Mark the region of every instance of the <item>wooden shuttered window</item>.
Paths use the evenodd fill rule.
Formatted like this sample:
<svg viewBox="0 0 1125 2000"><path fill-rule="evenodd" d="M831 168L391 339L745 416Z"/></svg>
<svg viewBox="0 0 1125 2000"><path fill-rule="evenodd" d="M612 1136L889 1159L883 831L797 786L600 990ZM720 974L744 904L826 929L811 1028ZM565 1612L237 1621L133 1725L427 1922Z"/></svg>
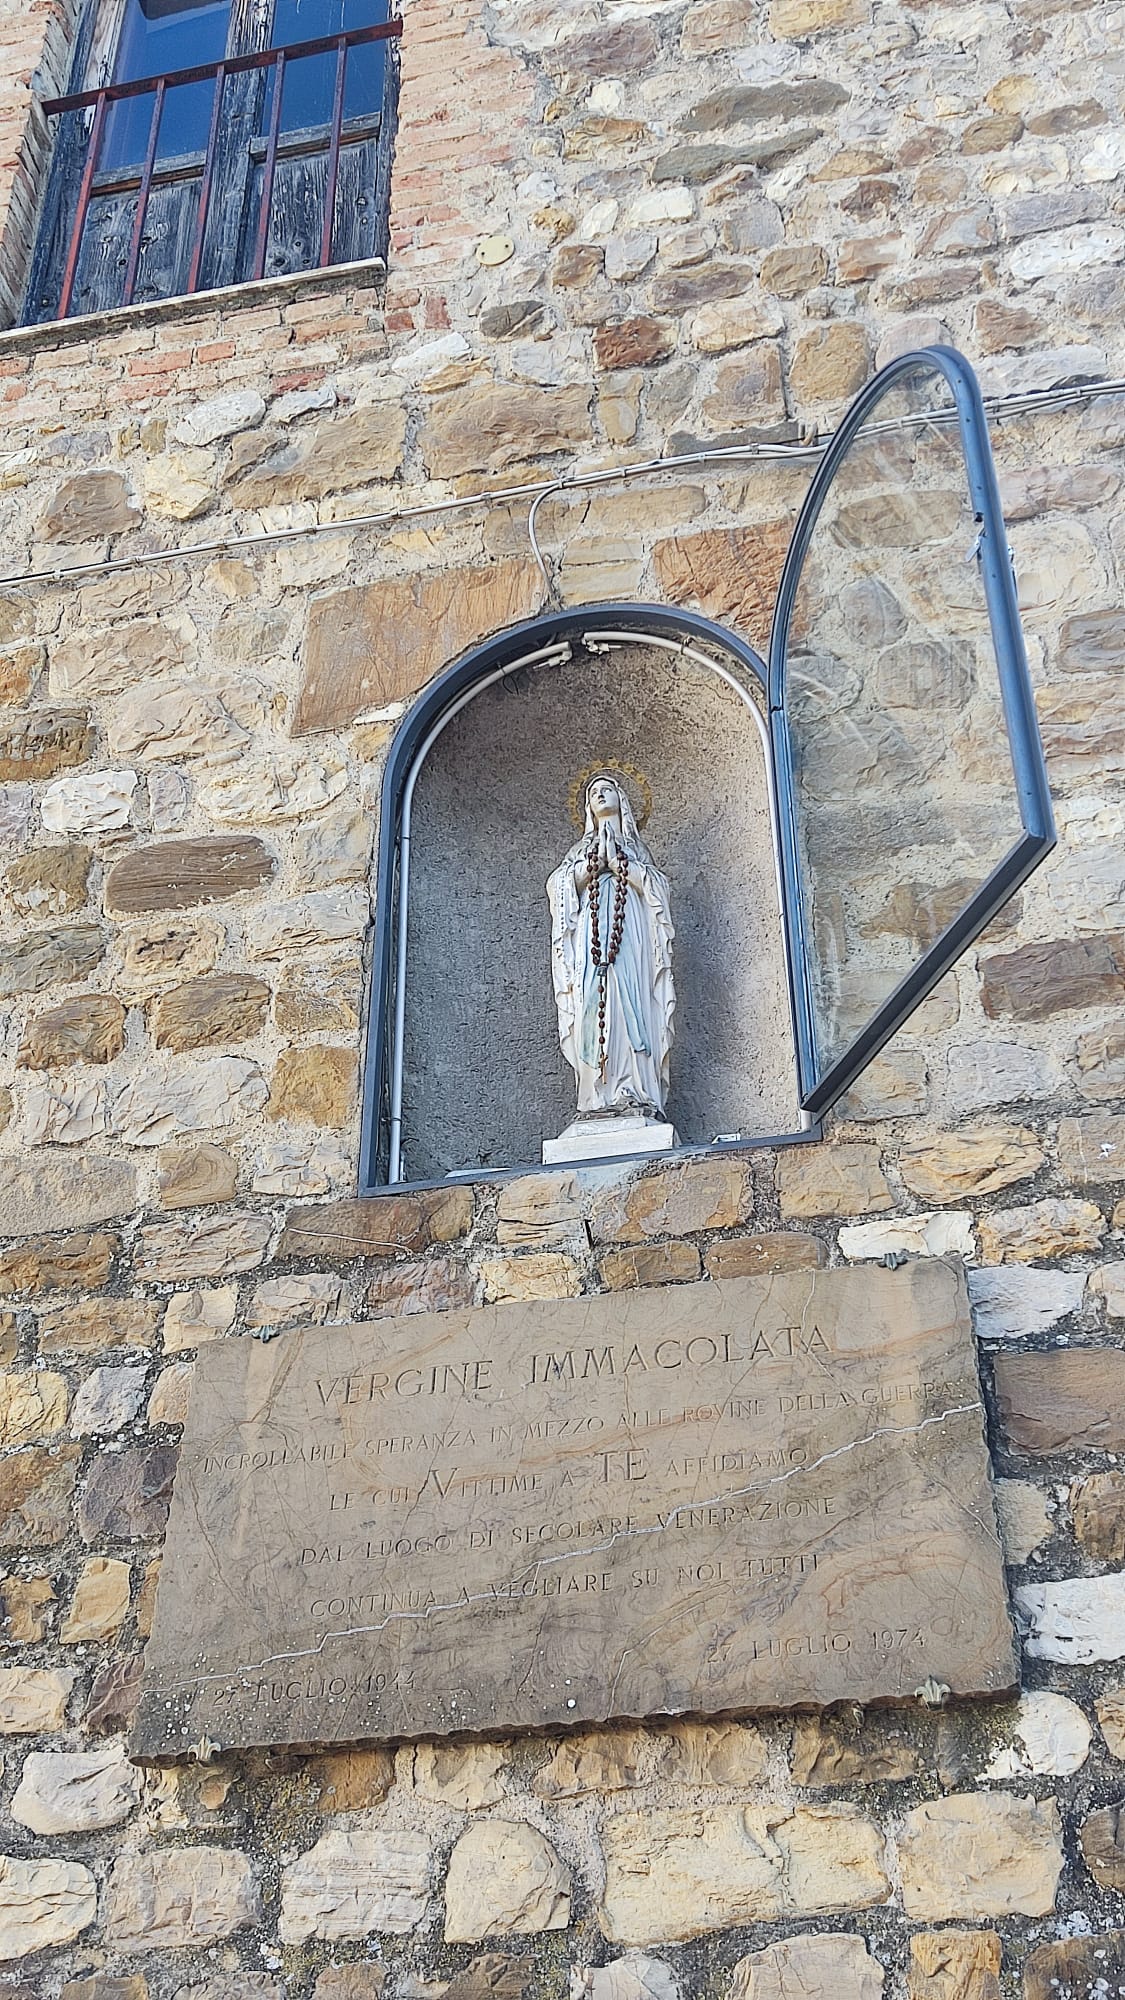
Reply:
<svg viewBox="0 0 1125 2000"><path fill-rule="evenodd" d="M398 22L388 22L387 0L90 0L77 39L69 95L44 106L56 127L56 145L23 318L34 323L384 256L396 78L394 43Z"/></svg>

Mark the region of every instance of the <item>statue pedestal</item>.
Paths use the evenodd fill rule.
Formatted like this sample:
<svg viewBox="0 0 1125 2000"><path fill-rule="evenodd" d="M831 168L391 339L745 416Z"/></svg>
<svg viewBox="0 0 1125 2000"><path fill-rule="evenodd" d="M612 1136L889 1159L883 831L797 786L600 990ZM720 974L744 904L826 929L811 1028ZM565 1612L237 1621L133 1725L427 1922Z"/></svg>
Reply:
<svg viewBox="0 0 1125 2000"><path fill-rule="evenodd" d="M547 1165L576 1160L589 1160L668 1151L678 1144L677 1134L671 1124L639 1115L609 1115L576 1119L556 1138L543 1141L542 1162Z"/></svg>

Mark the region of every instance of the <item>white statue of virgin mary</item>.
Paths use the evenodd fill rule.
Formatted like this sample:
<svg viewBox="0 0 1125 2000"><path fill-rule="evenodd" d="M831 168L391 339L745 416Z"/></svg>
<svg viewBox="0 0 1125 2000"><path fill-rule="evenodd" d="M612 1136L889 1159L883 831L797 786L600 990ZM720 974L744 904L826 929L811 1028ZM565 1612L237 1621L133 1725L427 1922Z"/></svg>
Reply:
<svg viewBox="0 0 1125 2000"><path fill-rule="evenodd" d="M548 879L547 890L552 916L552 961L561 1048L578 1081L578 1117L618 1114L660 1119L664 1112L673 1029L672 926L668 880L656 867L639 833L630 800L617 778L608 772L596 774L585 787L585 832Z"/></svg>

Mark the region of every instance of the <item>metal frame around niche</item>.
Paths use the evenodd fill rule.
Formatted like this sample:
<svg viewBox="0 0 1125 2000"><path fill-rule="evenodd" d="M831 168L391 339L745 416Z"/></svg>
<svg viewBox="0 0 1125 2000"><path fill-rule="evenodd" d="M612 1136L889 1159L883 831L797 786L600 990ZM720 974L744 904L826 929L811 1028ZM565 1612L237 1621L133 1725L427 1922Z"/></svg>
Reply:
<svg viewBox="0 0 1125 2000"><path fill-rule="evenodd" d="M857 1077L1054 846L1057 838L1019 611L1012 555L1003 518L985 411L975 374L963 356L949 346L938 345L906 353L880 370L855 399L815 474L803 503L782 572L769 648L768 686L772 760L778 804L782 875L800 1101L814 1116L821 1117ZM798 862L796 803L786 701L787 636L806 555L827 494L860 429L894 382L926 365L949 384L955 407L918 418L918 423L958 423L978 537L971 555L980 563L1023 833L960 912L888 996L841 1057L820 1071L810 990L805 888Z"/></svg>
<svg viewBox="0 0 1125 2000"><path fill-rule="evenodd" d="M820 1120L1051 849L1056 836L1007 539L981 394L971 367L953 348L934 346L902 355L882 369L856 398L823 458L803 503L782 571L769 648L769 665L737 634L696 613L665 606L612 603L537 616L473 649L438 678L404 718L391 746L382 788L374 952L369 990L359 1191L379 1194L403 1187L446 1184L450 1178L498 1180L529 1171L533 1161L512 1169L466 1169L434 1184L399 1180L411 796L431 744L474 695L522 667L555 659L562 663L585 637L595 645L634 641L676 650L718 674L743 698L762 734L787 975L801 1129L758 1139L736 1137L678 1149L671 1158L816 1140ZM1023 833L949 926L875 1012L841 1057L819 1070L808 953L805 892L798 863L796 801L785 693L787 636L805 557L829 488L858 433L894 381L929 366L949 384L952 408L889 421L888 427L957 423L974 512L980 564ZM752 700L747 687L707 650L709 646L765 690L766 714Z"/></svg>
<svg viewBox="0 0 1125 2000"><path fill-rule="evenodd" d="M712 671L736 692L753 718L762 746L774 842L775 877L791 1007L796 992L784 903L776 783L767 717L738 676L702 646L714 648L738 665L767 694L767 668L759 654L736 634L697 613L661 606L621 603L576 608L527 620L478 647L439 676L403 719L392 743L383 777L373 951L369 989L360 1155L360 1194L382 1194L420 1186L447 1185L450 1179L501 1180L536 1169L537 1161L503 1169L468 1168L436 1182L408 1182L399 1178L409 899L411 813L414 787L429 752L448 723L485 689L526 667L553 662L565 665L577 645L649 644L679 654ZM792 1132L755 1138L734 1137L678 1148L669 1158L809 1142L820 1137L820 1124L804 1113L800 1127Z"/></svg>

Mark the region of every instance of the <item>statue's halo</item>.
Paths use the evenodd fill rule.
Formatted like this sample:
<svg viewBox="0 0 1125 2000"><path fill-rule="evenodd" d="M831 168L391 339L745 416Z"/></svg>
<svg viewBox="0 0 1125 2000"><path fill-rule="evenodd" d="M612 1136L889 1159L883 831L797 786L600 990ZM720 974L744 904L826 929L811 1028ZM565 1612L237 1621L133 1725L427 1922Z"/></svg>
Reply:
<svg viewBox="0 0 1125 2000"><path fill-rule="evenodd" d="M652 805L652 791L646 776L638 767L614 757L606 757L591 763L578 773L569 788L568 805L571 817L579 833L585 829L585 797L587 788L594 777L604 774L624 782L630 789L630 802L634 807L634 816L638 830L643 830L651 813Z"/></svg>

